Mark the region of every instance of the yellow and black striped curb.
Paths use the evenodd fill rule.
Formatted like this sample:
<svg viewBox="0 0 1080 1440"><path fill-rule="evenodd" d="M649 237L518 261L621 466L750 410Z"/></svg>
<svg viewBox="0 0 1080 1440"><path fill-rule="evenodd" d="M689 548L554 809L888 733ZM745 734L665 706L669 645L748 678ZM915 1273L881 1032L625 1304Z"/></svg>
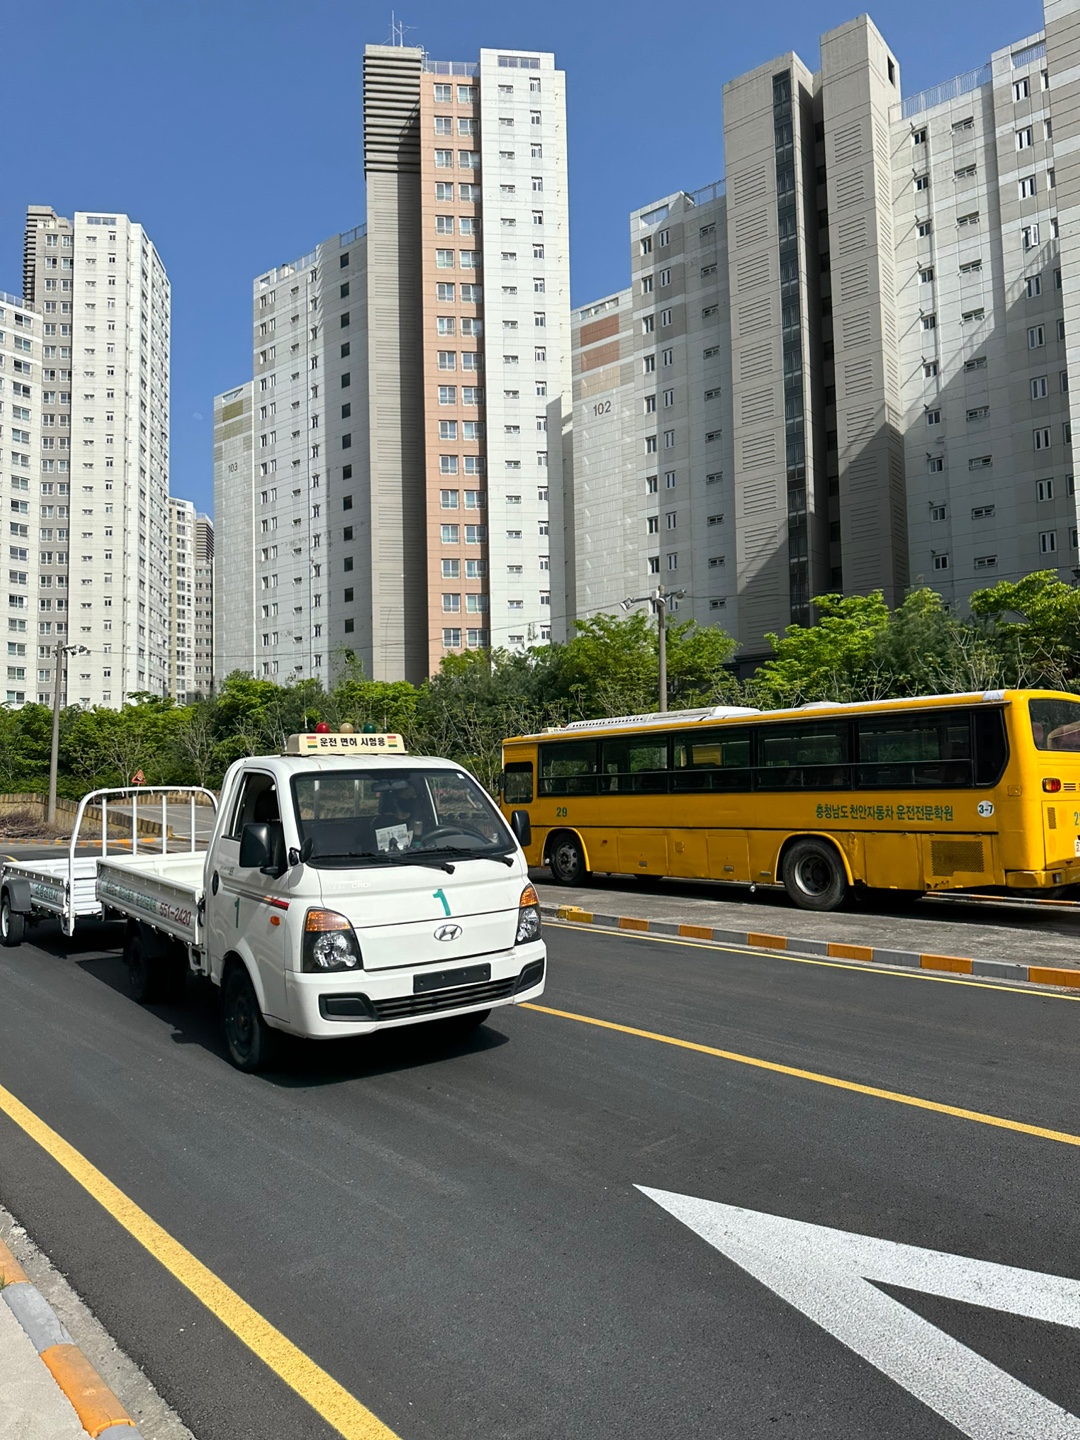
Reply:
<svg viewBox="0 0 1080 1440"><path fill-rule="evenodd" d="M141 1440L140 1433L130 1415L83 1354L41 1293L31 1282L6 1245L0 1240L0 1301L6 1304L29 1338L59 1387L74 1409L83 1428L93 1440Z"/></svg>
<svg viewBox="0 0 1080 1440"><path fill-rule="evenodd" d="M983 977L1057 987L1080 988L1080 969L1027 965L1022 963L899 950L839 942L715 928L694 924L626 916L603 915L570 905L558 906L541 906L545 918L610 929L733 944L766 951L795 954Z"/></svg>

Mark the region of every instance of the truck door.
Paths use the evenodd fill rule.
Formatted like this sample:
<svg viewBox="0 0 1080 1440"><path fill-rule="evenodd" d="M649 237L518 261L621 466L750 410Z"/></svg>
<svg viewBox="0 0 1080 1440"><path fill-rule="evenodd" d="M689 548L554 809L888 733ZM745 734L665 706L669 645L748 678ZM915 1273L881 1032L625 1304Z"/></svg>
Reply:
<svg viewBox="0 0 1080 1440"><path fill-rule="evenodd" d="M282 1020L288 1019L284 972L286 926L280 924L280 912L267 901L278 882L256 869L242 868L239 863L240 842L244 825L251 822L280 822L280 809L274 777L265 771L251 770L241 777L231 814L223 820L209 875L209 893L207 899L207 924L211 953L219 958L232 950L250 956L258 972L266 1013Z"/></svg>

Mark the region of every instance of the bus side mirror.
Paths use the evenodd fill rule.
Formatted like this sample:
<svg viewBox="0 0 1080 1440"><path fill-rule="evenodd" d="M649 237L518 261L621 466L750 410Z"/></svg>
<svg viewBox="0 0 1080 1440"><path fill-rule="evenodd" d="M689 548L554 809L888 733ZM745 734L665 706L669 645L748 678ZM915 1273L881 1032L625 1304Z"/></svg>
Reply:
<svg viewBox="0 0 1080 1440"><path fill-rule="evenodd" d="M511 815L511 829L522 848L528 847L531 843L531 822L529 812L523 809L515 809Z"/></svg>

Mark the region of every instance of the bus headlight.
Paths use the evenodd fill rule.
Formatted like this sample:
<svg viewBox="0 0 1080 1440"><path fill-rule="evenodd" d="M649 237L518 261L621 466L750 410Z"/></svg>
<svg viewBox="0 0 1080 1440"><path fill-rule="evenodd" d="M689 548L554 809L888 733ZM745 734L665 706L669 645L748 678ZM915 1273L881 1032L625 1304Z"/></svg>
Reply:
<svg viewBox="0 0 1080 1440"><path fill-rule="evenodd" d="M359 945L351 924L346 917L332 911L313 909L308 911L305 921L302 961L302 969L306 972L324 973L362 968L362 960Z"/></svg>
<svg viewBox="0 0 1080 1440"><path fill-rule="evenodd" d="M528 943L539 939L541 931L541 919L539 897L531 883L522 890L519 902L519 912L515 944Z"/></svg>

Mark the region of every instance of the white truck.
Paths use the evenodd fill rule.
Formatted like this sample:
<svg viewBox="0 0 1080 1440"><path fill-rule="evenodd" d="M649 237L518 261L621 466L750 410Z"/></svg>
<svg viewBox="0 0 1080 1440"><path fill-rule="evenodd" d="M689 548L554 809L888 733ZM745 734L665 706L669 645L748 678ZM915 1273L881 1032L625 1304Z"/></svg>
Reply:
<svg viewBox="0 0 1080 1440"><path fill-rule="evenodd" d="M474 778L452 761L408 756L398 735L315 733L290 737L285 754L239 760L227 771L209 847L204 854L146 854L98 859L96 895L104 910L127 918L125 951L132 994L143 1003L178 994L190 969L221 987L224 1036L230 1059L241 1070L254 1071L270 1063L278 1031L317 1040L353 1036L424 1021L444 1020L460 1031L480 1025L492 1008L538 997L545 987L546 961L539 906L521 847L529 842L527 812L515 812L509 825Z"/></svg>

